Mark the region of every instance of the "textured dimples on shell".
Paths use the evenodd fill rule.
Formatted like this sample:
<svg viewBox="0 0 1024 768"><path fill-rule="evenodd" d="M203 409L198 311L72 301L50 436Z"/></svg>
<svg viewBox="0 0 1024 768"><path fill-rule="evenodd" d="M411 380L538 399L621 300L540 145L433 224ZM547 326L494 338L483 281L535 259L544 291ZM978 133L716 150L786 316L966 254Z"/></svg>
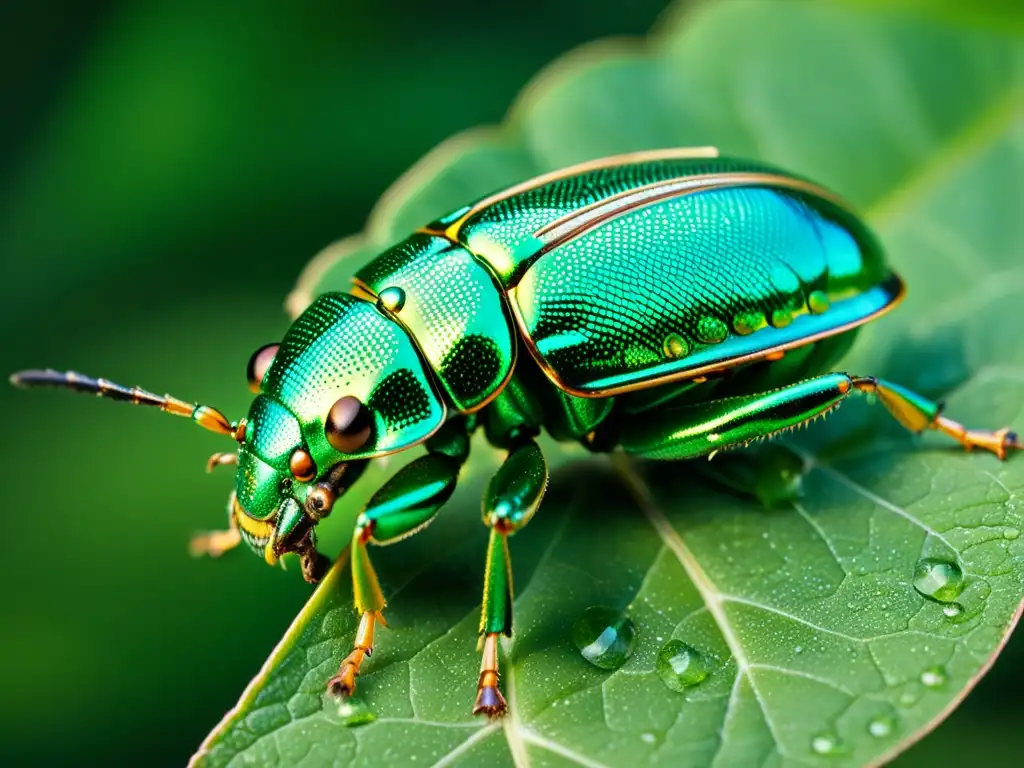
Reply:
<svg viewBox="0 0 1024 768"><path fill-rule="evenodd" d="M869 230L840 198L807 180L754 161L721 158L710 147L636 153L597 160L537 177L462 207L396 243L359 269L350 291L314 294L281 340L254 353L245 376L256 396L245 420L233 423L214 409L68 372L28 371L11 378L21 386L55 386L162 409L238 441L236 454L214 454L207 466L237 464L235 489L228 504L228 529L205 534L193 541L193 552L219 555L243 541L270 563L295 552L309 581L320 579L328 561L316 551L316 528L373 458L420 447L420 452L376 491L354 523L349 560L359 625L350 651L327 682L328 691L348 697L373 647L387 601L370 559L370 546L392 544L425 528L451 496L476 432L506 457L483 491L481 523L489 529L480 625L481 662L473 713L499 716L507 707L499 686L500 636L513 633L512 536L541 512L548 470L536 437L542 432L597 453L620 449L627 456L668 461L706 457L780 434L826 415L852 394L870 394L910 431L937 430L969 449L987 450L1002 458L1022 447L1014 431L971 430L943 415L939 405L892 382L832 371L860 326L895 307L905 290ZM762 485L719 475L732 490L763 496ZM694 648L665 657L678 667L699 662ZM777 494L800 485L792 477Z"/></svg>

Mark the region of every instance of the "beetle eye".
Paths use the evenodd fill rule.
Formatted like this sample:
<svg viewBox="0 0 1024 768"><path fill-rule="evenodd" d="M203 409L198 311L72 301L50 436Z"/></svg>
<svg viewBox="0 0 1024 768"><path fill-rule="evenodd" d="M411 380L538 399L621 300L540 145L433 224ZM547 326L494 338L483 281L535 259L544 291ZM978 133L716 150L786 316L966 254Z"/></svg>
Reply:
<svg viewBox="0 0 1024 768"><path fill-rule="evenodd" d="M250 390L254 393L258 394L260 390L260 385L267 371L271 365L276 355L280 345L275 343L262 346L254 352L249 361L247 367L247 379Z"/></svg>
<svg viewBox="0 0 1024 768"><path fill-rule="evenodd" d="M339 452L349 454L359 451L369 440L372 428L372 421L369 409L354 396L345 396L336 401L328 413L325 423L325 432L328 442Z"/></svg>
<svg viewBox="0 0 1024 768"><path fill-rule="evenodd" d="M294 478L302 482L308 482L314 479L316 475L316 467L312 458L308 452L302 448L298 448L290 455L289 466L290 471Z"/></svg>

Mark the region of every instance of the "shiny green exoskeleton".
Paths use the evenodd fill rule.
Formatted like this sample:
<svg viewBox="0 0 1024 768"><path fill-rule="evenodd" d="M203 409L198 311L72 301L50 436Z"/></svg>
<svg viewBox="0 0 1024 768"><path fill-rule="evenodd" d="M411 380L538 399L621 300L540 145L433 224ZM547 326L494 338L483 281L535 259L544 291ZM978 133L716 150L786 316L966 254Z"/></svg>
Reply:
<svg viewBox="0 0 1024 768"><path fill-rule="evenodd" d="M480 631L483 660L474 712L500 714L506 707L498 686L498 638L512 629L512 571L508 539L536 513L548 481L545 460L534 440L541 432L600 451L618 450L650 459L691 459L772 436L824 414L855 392L872 394L909 430L939 429L965 446L990 450L1002 458L1022 445L1011 431L971 431L942 415L940 406L891 383L865 376L829 372L862 325L897 305L904 285L886 264L877 241L841 199L812 183L756 162L723 158L707 148L646 152L597 160L530 180L451 212L381 254L358 272L350 293L328 293L315 298L279 342L254 353L248 379L256 395L247 418L234 424L213 409L67 372L27 371L12 378L15 384L61 386L165 409L237 440L238 453L214 455L210 464L237 464L236 488L229 503L230 529L196 539L194 549L216 555L244 540L271 564L287 551L299 554L307 580L316 581L327 562L315 549L315 527L371 459L419 446L427 450L378 490L356 522L351 554L356 609L362 616L354 648L327 686L340 695L350 695L386 605L366 545L392 543L425 527L452 494L474 430L508 454L483 499L483 522L490 530Z"/></svg>

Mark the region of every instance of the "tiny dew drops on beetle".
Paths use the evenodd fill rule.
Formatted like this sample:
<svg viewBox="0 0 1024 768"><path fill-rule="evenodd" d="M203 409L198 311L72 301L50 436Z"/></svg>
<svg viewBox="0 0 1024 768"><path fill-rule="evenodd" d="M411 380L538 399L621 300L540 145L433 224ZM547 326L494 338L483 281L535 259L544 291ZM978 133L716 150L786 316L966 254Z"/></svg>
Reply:
<svg viewBox="0 0 1024 768"><path fill-rule="evenodd" d="M1002 458L1022 445L1014 432L968 429L944 415L941 406L900 386L868 375L829 373L854 340L858 327L894 309L906 292L902 281L887 265L877 240L841 198L809 181L759 162L720 156L714 148L685 148L633 153L581 163L501 190L426 225L360 268L349 292L314 296L280 341L260 348L250 358L246 379L255 396L246 418L233 422L215 409L72 372L29 370L10 377L17 387L53 386L158 408L235 440L236 450L211 456L207 467L235 466L235 486L227 504L228 528L195 538L191 551L218 556L243 542L272 565L285 553L298 554L306 580L318 582L329 563L316 549L316 528L372 459L423 445L427 453L403 467L374 494L354 526L351 559L355 609L361 616L353 649L327 684L328 691L347 699L384 625L385 599L370 557L371 545L390 544L425 528L453 493L474 431L508 455L484 491L482 522L490 529L480 630L482 659L473 712L500 716L507 706L499 683L499 637L513 633L511 537L537 513L548 482L546 463L534 439L542 432L599 453L618 450L644 459L689 460L779 434L827 413L852 394L869 394L910 431L938 430L967 448L987 450ZM918 574L917 588L941 601L945 596L932 571ZM813 750L830 752L836 743L822 735ZM942 685L930 669L925 685Z"/></svg>

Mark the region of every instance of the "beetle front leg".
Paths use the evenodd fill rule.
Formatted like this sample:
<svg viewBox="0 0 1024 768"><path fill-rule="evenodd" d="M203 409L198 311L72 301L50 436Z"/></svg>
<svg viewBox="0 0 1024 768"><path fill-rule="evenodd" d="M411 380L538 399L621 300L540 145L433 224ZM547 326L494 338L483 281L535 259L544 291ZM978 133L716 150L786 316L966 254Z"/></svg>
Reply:
<svg viewBox="0 0 1024 768"><path fill-rule="evenodd" d="M327 682L328 690L339 697L353 694L362 662L372 653L376 624L386 625L382 613L386 604L376 573L369 557L367 544L386 545L399 541L420 531L430 523L455 489L459 470L468 453L468 437L462 422L445 426L426 446L432 452L417 459L402 469L375 493L356 523L351 548L351 561L355 607L361 618L352 651L341 663L337 674Z"/></svg>
<svg viewBox="0 0 1024 768"><path fill-rule="evenodd" d="M513 595L512 570L508 547L508 537L526 525L538 508L547 486L548 474L543 454L533 440L525 440L513 448L488 485L483 502L483 521L491 529L486 565L480 628L482 651L482 663L473 713L500 717L506 710L506 701L499 688L499 661L498 642L500 635L510 636L512 631Z"/></svg>
<svg viewBox="0 0 1024 768"><path fill-rule="evenodd" d="M224 530L215 530L197 534L189 541L189 550L191 555L195 557L206 556L217 558L238 546L242 540L235 514L235 498L233 492L228 503L228 528Z"/></svg>

